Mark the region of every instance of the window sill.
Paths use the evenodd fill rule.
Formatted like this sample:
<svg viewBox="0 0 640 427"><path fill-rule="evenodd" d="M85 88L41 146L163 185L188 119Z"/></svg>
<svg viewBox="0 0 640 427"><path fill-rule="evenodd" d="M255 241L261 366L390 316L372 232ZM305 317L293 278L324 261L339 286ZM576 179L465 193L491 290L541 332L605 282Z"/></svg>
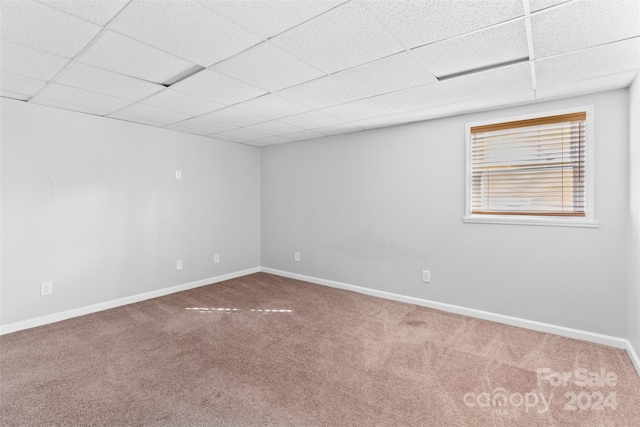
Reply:
<svg viewBox="0 0 640 427"><path fill-rule="evenodd" d="M508 216L486 215L463 216L463 223L499 224L537 226L551 226L570 227L593 228L598 228L599 224L597 220L592 220L580 218L557 218L525 216L512 217Z"/></svg>

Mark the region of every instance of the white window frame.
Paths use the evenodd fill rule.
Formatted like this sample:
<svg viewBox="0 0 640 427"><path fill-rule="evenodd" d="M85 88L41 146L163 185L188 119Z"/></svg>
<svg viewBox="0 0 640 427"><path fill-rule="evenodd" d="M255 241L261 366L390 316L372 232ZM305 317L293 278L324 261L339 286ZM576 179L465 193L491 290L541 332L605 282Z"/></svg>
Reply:
<svg viewBox="0 0 640 427"><path fill-rule="evenodd" d="M594 152L595 148L594 139L594 106L579 107L511 117L468 123L466 125L465 162L465 212L463 218L463 223L477 223L550 226L581 227L598 228L598 222L595 218L595 171ZM515 121L540 118L550 116L574 113L586 112L586 121L585 126L586 134L585 173L586 177L585 184L585 217L562 217L526 215L497 215L471 214L471 127Z"/></svg>

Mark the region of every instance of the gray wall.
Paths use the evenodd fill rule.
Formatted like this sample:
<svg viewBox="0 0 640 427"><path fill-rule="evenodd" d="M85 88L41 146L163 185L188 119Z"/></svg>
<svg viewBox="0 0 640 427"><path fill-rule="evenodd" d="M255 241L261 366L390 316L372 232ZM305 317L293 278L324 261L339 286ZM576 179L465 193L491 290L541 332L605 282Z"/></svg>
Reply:
<svg viewBox="0 0 640 427"><path fill-rule="evenodd" d="M629 252L628 256L629 274L628 309L628 337L635 350L636 354L640 355L640 77L635 80L630 90L630 142L629 146L630 180L629 198L630 202L629 231Z"/></svg>
<svg viewBox="0 0 640 427"><path fill-rule="evenodd" d="M450 118L290 144L262 148L262 266L375 289L620 337L627 337L627 316L628 148L629 133L628 90L621 90L587 96ZM464 203L465 123L594 104L596 141L596 216L600 223L599 229L507 225L463 224ZM431 270L432 283L428 285L421 282L421 269ZM293 251L301 252L301 262L294 262Z"/></svg>
<svg viewBox="0 0 640 427"><path fill-rule="evenodd" d="M260 266L260 152L258 148L103 118L2 99L2 194L2 266L1 323L6 324ZM40 282L50 280L54 283L54 295L40 297ZM175 169L182 169L183 180L175 180ZM177 259L184 260L184 269L176 272ZM213 264L213 253L220 253L221 263Z"/></svg>

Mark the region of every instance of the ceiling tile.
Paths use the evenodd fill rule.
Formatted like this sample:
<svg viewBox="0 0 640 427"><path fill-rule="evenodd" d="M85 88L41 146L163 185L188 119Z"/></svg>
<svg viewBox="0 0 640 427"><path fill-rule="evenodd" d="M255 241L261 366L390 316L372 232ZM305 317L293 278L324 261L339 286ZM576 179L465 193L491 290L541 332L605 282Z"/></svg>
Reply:
<svg viewBox="0 0 640 427"><path fill-rule="evenodd" d="M190 115L142 104L134 104L116 112L117 116L125 116L144 120L151 123L155 123L161 125L166 125L178 122L190 118Z"/></svg>
<svg viewBox="0 0 640 427"><path fill-rule="evenodd" d="M308 139L324 137L325 135L314 131L308 130L304 131L303 131L282 135L286 138L296 141L304 140Z"/></svg>
<svg viewBox="0 0 640 427"><path fill-rule="evenodd" d="M373 11L392 32L399 36L408 48L412 48L456 36L524 15L522 0L495 0L489 1L467 0L448 1L434 0L425 1L379 1L365 2L365 5Z"/></svg>
<svg viewBox="0 0 640 427"><path fill-rule="evenodd" d="M29 103L47 106L49 107L73 111L91 114L101 116L105 113L101 110L83 106L68 104L63 103L42 98L33 98L29 100Z"/></svg>
<svg viewBox="0 0 640 427"><path fill-rule="evenodd" d="M312 108L317 109L339 104L364 98L365 96L330 77L324 77L312 81L279 91L278 94L284 97Z"/></svg>
<svg viewBox="0 0 640 427"><path fill-rule="evenodd" d="M74 62L56 78L56 82L86 90L104 94L133 101L136 101L148 96L164 88L164 86L97 68L80 63Z"/></svg>
<svg viewBox="0 0 640 427"><path fill-rule="evenodd" d="M409 122L412 122L428 120L439 118L464 114L464 111L456 104L444 104L439 106L405 112L400 114L403 117Z"/></svg>
<svg viewBox="0 0 640 427"><path fill-rule="evenodd" d="M360 131L364 129L349 123L342 123L340 124L334 125L315 129L315 132L321 133L325 135L332 135L341 134Z"/></svg>
<svg viewBox="0 0 640 427"><path fill-rule="evenodd" d="M0 90L0 97L2 97L14 99L19 100L26 101L31 97L29 96L3 90Z"/></svg>
<svg viewBox="0 0 640 427"><path fill-rule="evenodd" d="M223 137L221 138L229 137L234 139L238 141L250 141L259 139L269 137L270 135L260 132L246 128L239 128L215 134L216 137Z"/></svg>
<svg viewBox="0 0 640 427"><path fill-rule="evenodd" d="M556 6L556 5L570 1L571 0L529 0L530 7L530 11L533 12L551 7Z"/></svg>
<svg viewBox="0 0 640 427"><path fill-rule="evenodd" d="M638 76L638 70L634 70L615 74L556 85L552 86L548 86L536 89L536 97L537 101L577 96L592 93L622 88L628 87Z"/></svg>
<svg viewBox="0 0 640 427"><path fill-rule="evenodd" d="M170 126L173 127L178 127L202 132L204 134L209 134L221 132L233 129L235 126L206 119L202 117L197 117L180 122L175 125Z"/></svg>
<svg viewBox="0 0 640 427"><path fill-rule="evenodd" d="M292 142L292 140L279 136L272 136L268 137L255 140L254 142L264 145L271 145L285 143Z"/></svg>
<svg viewBox="0 0 640 427"><path fill-rule="evenodd" d="M42 1L42 3L99 25L104 26L130 1L126 0L56 0L54 1Z"/></svg>
<svg viewBox="0 0 640 427"><path fill-rule="evenodd" d="M265 94L265 91L256 87L211 70L204 70L176 84L171 86L172 89L210 100L219 103L226 105L230 105L250 99Z"/></svg>
<svg viewBox="0 0 640 427"><path fill-rule="evenodd" d="M528 46L524 18L469 34L420 47L411 51L427 68L438 77L476 70L494 65L502 64L524 58L528 58Z"/></svg>
<svg viewBox="0 0 640 427"><path fill-rule="evenodd" d="M401 112L431 107L443 104L454 102L450 95L444 90L441 83L433 83L426 85L407 89L378 96L371 99L377 103L396 113Z"/></svg>
<svg viewBox="0 0 640 427"><path fill-rule="evenodd" d="M25 95L29 97L34 95L42 88L43 88L46 82L28 77L3 71L1 74L0 86L3 91L8 91L17 94Z"/></svg>
<svg viewBox="0 0 640 427"><path fill-rule="evenodd" d="M308 111L311 108L274 94L267 94L235 105L235 107L257 114L276 119Z"/></svg>
<svg viewBox="0 0 640 427"><path fill-rule="evenodd" d="M269 38L300 24L346 1L341 1L212 1L204 2L203 5L263 38Z"/></svg>
<svg viewBox="0 0 640 427"><path fill-rule="evenodd" d="M280 119L281 121L306 129L312 129L334 125L343 123L343 121L318 111L312 111Z"/></svg>
<svg viewBox="0 0 640 427"><path fill-rule="evenodd" d="M458 103L458 105L464 112L468 113L478 111L501 108L532 103L536 101L534 89L520 92L511 93L490 97L476 99Z"/></svg>
<svg viewBox="0 0 640 427"><path fill-rule="evenodd" d="M269 118L232 107L226 108L209 113L203 116L204 118L236 126L247 126L258 123L264 122L270 120Z"/></svg>
<svg viewBox="0 0 640 427"><path fill-rule="evenodd" d="M196 116L224 108L224 105L210 101L191 95L168 89L142 101L142 103L173 111L175 111L194 116Z"/></svg>
<svg viewBox="0 0 640 427"><path fill-rule="evenodd" d="M305 129L277 120L269 121L253 125L246 127L249 129L254 130L272 135L278 135L300 131Z"/></svg>
<svg viewBox="0 0 640 427"><path fill-rule="evenodd" d="M108 118L120 120L148 125L156 127L163 127L164 125L163 123L145 119L143 118L127 116L115 113L109 115Z"/></svg>
<svg viewBox="0 0 640 427"><path fill-rule="evenodd" d="M133 2L108 26L131 37L199 64L206 67L231 56L261 41L261 39L223 18L196 2L190 1L148 1L144 2Z"/></svg>
<svg viewBox="0 0 640 427"><path fill-rule="evenodd" d="M274 91L288 87L320 77L324 75L321 71L290 55L272 44L265 42L220 63L212 68L240 80L269 91Z"/></svg>
<svg viewBox="0 0 640 427"><path fill-rule="evenodd" d="M385 127L393 126L403 124L408 122L408 119L399 115L391 115L387 116L372 118L353 122L353 124L364 129L371 129ZM319 131L323 132L321 129Z"/></svg>
<svg viewBox="0 0 640 427"><path fill-rule="evenodd" d="M326 72L331 73L349 68L399 52L404 48L358 3L349 2L333 9L272 39L277 44L287 51Z"/></svg>
<svg viewBox="0 0 640 427"><path fill-rule="evenodd" d="M45 80L49 80L55 76L69 61L69 59L48 53L20 46L3 40L1 46L2 57L0 63L2 70L35 78Z"/></svg>
<svg viewBox="0 0 640 427"><path fill-rule="evenodd" d="M640 3L635 0L616 0L612 1L578 1L536 13L531 16L534 54L536 59L564 53L640 35Z"/></svg>
<svg viewBox="0 0 640 427"><path fill-rule="evenodd" d="M458 102L479 98L533 89L531 74L530 64L527 62L467 75L446 80L441 83L442 87Z"/></svg>
<svg viewBox="0 0 640 427"><path fill-rule="evenodd" d="M322 112L333 116L343 121L348 122L373 118L392 114L392 112L376 103L368 99L364 99L357 101L351 102L330 107L323 109Z"/></svg>
<svg viewBox="0 0 640 427"><path fill-rule="evenodd" d="M97 35L101 27L89 23L33 1L1 1L0 5L1 9L1 36L2 40L13 42L24 46L42 50L68 58L72 58L88 43Z"/></svg>
<svg viewBox="0 0 640 427"><path fill-rule="evenodd" d="M39 101L44 100L86 108L100 115L105 115L130 104L130 101L69 87L53 83L48 86L37 95L31 102L42 103Z"/></svg>
<svg viewBox="0 0 640 427"><path fill-rule="evenodd" d="M157 83L161 83L170 79L176 75L193 66L193 64L151 47L110 31L103 33L99 39L79 60L84 63L124 74Z"/></svg>
<svg viewBox="0 0 640 427"><path fill-rule="evenodd" d="M200 117L189 119L175 124L167 126L167 128L194 133L201 135L209 135L209 134L227 131L235 128L234 126L217 122Z"/></svg>
<svg viewBox="0 0 640 427"><path fill-rule="evenodd" d="M595 47L566 54L535 61L537 86L541 87L601 76L640 68L640 38L632 39Z"/></svg>
<svg viewBox="0 0 640 427"><path fill-rule="evenodd" d="M347 70L332 75L333 78L347 85L368 96L372 96L421 85L437 81L435 77L421 67L411 56L406 53L402 53L381 59Z"/></svg>

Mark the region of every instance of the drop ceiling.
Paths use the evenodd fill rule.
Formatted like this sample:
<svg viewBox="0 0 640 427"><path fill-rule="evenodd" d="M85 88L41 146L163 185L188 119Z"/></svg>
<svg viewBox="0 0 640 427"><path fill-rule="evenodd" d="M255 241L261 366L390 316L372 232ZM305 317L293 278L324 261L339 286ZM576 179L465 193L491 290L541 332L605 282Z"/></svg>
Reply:
<svg viewBox="0 0 640 427"><path fill-rule="evenodd" d="M32 1L1 1L1 96L9 98L239 143L264 146L357 131L626 87L637 77L640 67L640 0L436 0L390 1L167 1L80 0Z"/></svg>

